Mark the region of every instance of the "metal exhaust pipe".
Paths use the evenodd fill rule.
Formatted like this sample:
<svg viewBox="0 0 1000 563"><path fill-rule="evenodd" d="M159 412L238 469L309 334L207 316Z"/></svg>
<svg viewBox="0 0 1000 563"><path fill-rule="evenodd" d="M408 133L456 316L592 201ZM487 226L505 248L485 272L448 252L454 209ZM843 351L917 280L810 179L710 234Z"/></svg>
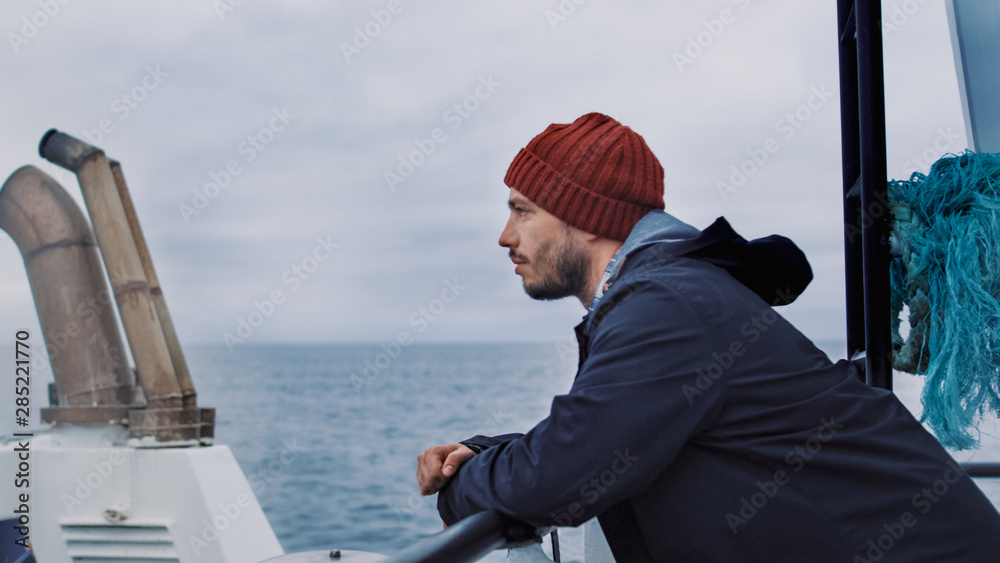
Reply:
<svg viewBox="0 0 1000 563"><path fill-rule="evenodd" d="M105 284L92 233L84 216L72 198L54 179L33 166L24 166L13 173L0 189L0 228L10 234L23 258L57 387L59 404L63 406L135 406L134 376L127 363L123 344L115 322L109 291ZM107 422L106 410L97 416Z"/></svg>
<svg viewBox="0 0 1000 563"><path fill-rule="evenodd" d="M104 151L54 129L44 134L38 150L42 157L77 174L96 237L112 288L148 407L153 409L182 407L181 393L164 336L136 247L115 182Z"/></svg>
<svg viewBox="0 0 1000 563"><path fill-rule="evenodd" d="M186 361L162 292L154 266L126 184L120 162L110 159L109 164L117 189L140 260L166 343L182 396L183 406L195 406L197 395Z"/></svg>

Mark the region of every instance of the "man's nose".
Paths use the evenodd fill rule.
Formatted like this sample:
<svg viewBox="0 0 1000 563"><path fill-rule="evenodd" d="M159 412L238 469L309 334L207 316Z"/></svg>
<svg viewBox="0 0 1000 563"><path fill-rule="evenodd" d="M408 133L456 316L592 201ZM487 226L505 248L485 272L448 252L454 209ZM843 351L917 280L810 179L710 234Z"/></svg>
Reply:
<svg viewBox="0 0 1000 563"><path fill-rule="evenodd" d="M509 219L500 236L498 242L501 247L512 248L516 245L516 234L511 224L511 220Z"/></svg>

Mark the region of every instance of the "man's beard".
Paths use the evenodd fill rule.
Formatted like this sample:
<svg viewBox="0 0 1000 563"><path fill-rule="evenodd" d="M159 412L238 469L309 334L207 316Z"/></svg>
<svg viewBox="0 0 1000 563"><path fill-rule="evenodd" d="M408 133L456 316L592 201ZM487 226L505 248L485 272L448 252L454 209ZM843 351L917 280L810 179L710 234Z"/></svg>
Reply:
<svg viewBox="0 0 1000 563"><path fill-rule="evenodd" d="M531 298L539 300L555 300L570 296L579 296L587 290L587 278L589 271L589 258L568 236L557 242L550 240L540 244L537 256L531 261L537 268L543 264L548 271L539 283L532 285L524 284L524 290Z"/></svg>

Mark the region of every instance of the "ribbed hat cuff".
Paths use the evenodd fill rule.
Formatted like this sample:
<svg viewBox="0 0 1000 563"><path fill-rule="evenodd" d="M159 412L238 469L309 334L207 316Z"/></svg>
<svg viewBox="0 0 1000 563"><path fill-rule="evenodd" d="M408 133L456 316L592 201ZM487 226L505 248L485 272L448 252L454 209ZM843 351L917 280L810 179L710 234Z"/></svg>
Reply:
<svg viewBox="0 0 1000 563"><path fill-rule="evenodd" d="M563 174L527 149L522 148L511 164L504 179L505 184L521 193L534 203L570 225L584 231L618 241L624 241L636 223L653 208L609 198L588 189Z"/></svg>

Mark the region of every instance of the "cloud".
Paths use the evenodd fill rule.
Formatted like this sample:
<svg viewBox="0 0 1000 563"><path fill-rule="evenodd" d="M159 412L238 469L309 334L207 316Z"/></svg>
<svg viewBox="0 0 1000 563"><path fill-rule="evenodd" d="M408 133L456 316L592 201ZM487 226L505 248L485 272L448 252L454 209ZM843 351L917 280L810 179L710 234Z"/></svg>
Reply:
<svg viewBox="0 0 1000 563"><path fill-rule="evenodd" d="M608 112L646 137L667 171L667 200L670 211L700 227L725 214L746 237L780 232L799 242L815 265L816 281L789 316L813 338L836 339L843 335L840 204L839 105L835 95L789 138L777 129L779 120L806 102L814 87L837 91L836 17L832 6L790 2L619 3L589 0L559 21L559 2L423 3L402 0L400 11L387 18L388 2L371 1L341 5L243 3L219 17L208 3L190 7L167 4L69 3L20 49L0 48L5 84L0 101L7 110L0 140L0 163L8 173L28 162L58 173L36 155L37 142L49 126L93 140L122 162L182 341L215 342L273 289L290 289L281 274L311 254L317 237L330 236L341 245L254 334L254 341L376 341L389 338L451 278L468 280L469 290L419 338L433 340L564 340L583 310L573 302L542 304L527 299L496 240L506 218L503 173L516 151L551 122L567 122L590 110ZM943 9L927 4L887 38L886 59L891 173L932 143L940 126L964 132ZM9 241L0 243L0 335L35 322L18 256ZM770 136L782 145L731 197L722 200L717 186ZM726 8L736 17L680 72L672 56L705 31L711 33ZM38 4L22 1L2 21L3 31L17 33ZM392 188L386 177L423 146L420 164ZM210 198L206 194L233 162L240 169ZM61 172L57 177L82 206L73 177ZM151 68L166 74L154 89L143 89ZM183 205L194 208L200 190L207 205L185 219ZM103 119L114 128L96 139ZM427 153L437 129L444 135Z"/></svg>

